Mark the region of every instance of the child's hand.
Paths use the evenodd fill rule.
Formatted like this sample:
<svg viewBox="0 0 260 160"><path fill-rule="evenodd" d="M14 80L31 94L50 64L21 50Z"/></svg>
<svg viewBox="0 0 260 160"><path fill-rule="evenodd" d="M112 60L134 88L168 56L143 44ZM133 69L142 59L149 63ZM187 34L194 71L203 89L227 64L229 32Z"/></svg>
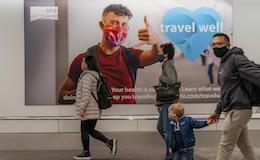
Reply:
<svg viewBox="0 0 260 160"><path fill-rule="evenodd" d="M207 125L212 125L213 124L212 121L208 120L207 123Z"/></svg>
<svg viewBox="0 0 260 160"><path fill-rule="evenodd" d="M171 113L168 115L169 119L174 120L176 123L178 120L178 118L176 114L172 113Z"/></svg>

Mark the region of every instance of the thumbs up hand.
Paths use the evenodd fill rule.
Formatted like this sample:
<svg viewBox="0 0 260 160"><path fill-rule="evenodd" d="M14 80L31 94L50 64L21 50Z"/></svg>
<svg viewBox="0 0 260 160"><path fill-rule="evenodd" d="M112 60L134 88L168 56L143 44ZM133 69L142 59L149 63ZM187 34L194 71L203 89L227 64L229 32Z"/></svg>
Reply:
<svg viewBox="0 0 260 160"><path fill-rule="evenodd" d="M148 21L147 16L144 16L144 19L145 27L138 30L138 37L142 44L144 43L145 44L157 45L160 44L160 39L158 35L154 32L153 31L149 22Z"/></svg>

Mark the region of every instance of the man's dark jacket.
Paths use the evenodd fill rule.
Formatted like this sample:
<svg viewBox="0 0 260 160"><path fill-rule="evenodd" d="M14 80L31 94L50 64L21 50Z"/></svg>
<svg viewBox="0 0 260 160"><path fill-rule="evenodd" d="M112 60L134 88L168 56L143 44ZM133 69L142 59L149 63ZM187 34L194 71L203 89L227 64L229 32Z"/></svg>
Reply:
<svg viewBox="0 0 260 160"><path fill-rule="evenodd" d="M218 77L218 81L221 88L221 100L218 104L215 113L220 114L222 111L225 112L235 109L237 110L246 109L252 109L251 104L250 94L252 93L252 83L260 87L260 70L258 66L247 58L244 54L243 50L239 48L235 47L227 52L221 59ZM242 80L246 82L248 83L244 83L243 84ZM246 87L243 85L244 84L246 85Z"/></svg>

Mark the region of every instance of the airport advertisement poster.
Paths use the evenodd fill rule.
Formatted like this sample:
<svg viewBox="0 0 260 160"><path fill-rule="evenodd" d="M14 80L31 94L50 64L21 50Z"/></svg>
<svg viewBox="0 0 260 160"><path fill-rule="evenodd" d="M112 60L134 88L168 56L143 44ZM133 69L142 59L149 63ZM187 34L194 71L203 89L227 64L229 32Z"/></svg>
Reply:
<svg viewBox="0 0 260 160"><path fill-rule="evenodd" d="M101 23L105 23L102 17L103 10L108 6L112 4L120 4L129 9L132 15L127 24L128 25L126 38L122 46L136 50L140 52L139 59L145 51L152 49L152 44L146 43L138 39L138 31L147 27L155 35L159 37L162 44L171 42L175 47L175 53L174 58L171 62L176 67L178 79L181 83L180 92L180 101L186 103L216 103L220 97L220 89L217 80L218 69L220 60L216 58L210 46L213 35L220 32L226 33L232 41L232 0L220 0L216 1L208 0L185 0L181 1L175 0L108 0L65 0L61 1L55 0L44 0L40 1L24 0L25 44L25 101L26 105L48 105L69 104L73 103L77 81L68 76L68 72L76 69L71 69L71 65L79 55L87 51L87 49L101 43L103 36L103 31L100 26ZM126 75L130 75L127 63L134 63L127 61L123 58L126 70L121 68L122 64L115 69L103 74L105 76L113 76L108 79L113 79L113 86L110 85L110 89L113 95L113 100L114 104L150 104L154 105L156 97L154 86L158 85L163 63L158 60L163 56L159 55L155 57L158 61L145 66L138 66L135 79L131 79L131 86L119 78ZM61 88L71 91L61 97ZM112 60L106 63L115 65L116 61ZM70 84L64 87L64 83L69 79ZM98 64L102 67L102 61Z"/></svg>

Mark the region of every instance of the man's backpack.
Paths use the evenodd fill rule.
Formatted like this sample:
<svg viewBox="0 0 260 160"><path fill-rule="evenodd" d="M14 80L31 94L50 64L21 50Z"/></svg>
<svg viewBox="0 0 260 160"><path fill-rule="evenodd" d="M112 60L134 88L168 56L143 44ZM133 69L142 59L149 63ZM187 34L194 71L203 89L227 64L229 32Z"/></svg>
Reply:
<svg viewBox="0 0 260 160"><path fill-rule="evenodd" d="M104 77L99 73L100 78L98 79L96 80L98 80L97 89L97 95L98 97L95 96L93 92L91 92L92 95L98 104L100 110L101 109L106 109L111 107L112 105L112 96L109 89L108 84Z"/></svg>
<svg viewBox="0 0 260 160"><path fill-rule="evenodd" d="M242 82L242 87L246 88L245 89L245 90L250 97L251 99L251 105L254 106L260 106L260 87L259 87L255 84L245 80L241 80ZM260 69L260 65L258 65L259 71Z"/></svg>
<svg viewBox="0 0 260 160"><path fill-rule="evenodd" d="M253 84L252 88L253 87L252 103L252 106L260 106L260 87L257 86Z"/></svg>
<svg viewBox="0 0 260 160"><path fill-rule="evenodd" d="M240 80L240 84L242 88L246 91L249 96L251 100L251 105L254 106L260 106L260 87L257 86L257 85L246 80L241 78L238 73L235 66L235 70L233 71L237 76ZM260 65L255 63L256 62L250 61L251 62L247 64L248 71L249 70L250 70L253 65L254 69L256 66L257 70L258 68L260 73Z"/></svg>

